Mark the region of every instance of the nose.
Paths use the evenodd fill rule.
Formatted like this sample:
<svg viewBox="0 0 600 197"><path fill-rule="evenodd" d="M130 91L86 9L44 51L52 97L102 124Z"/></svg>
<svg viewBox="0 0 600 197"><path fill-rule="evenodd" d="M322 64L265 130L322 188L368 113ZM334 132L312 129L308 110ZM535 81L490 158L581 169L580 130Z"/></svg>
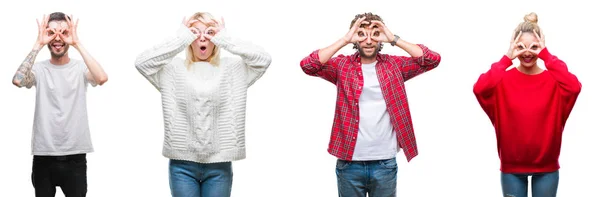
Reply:
<svg viewBox="0 0 600 197"><path fill-rule="evenodd" d="M61 39L59 35L57 35L54 39L54 41L61 41ZM60 32L57 32L57 34L60 34Z"/></svg>
<svg viewBox="0 0 600 197"><path fill-rule="evenodd" d="M370 44L369 45L373 43L373 40L371 36L369 34L365 40L366 44Z"/></svg>
<svg viewBox="0 0 600 197"><path fill-rule="evenodd" d="M202 33L199 33L201 34L199 38L199 40L203 42L206 41L206 37L204 35L206 34Z"/></svg>

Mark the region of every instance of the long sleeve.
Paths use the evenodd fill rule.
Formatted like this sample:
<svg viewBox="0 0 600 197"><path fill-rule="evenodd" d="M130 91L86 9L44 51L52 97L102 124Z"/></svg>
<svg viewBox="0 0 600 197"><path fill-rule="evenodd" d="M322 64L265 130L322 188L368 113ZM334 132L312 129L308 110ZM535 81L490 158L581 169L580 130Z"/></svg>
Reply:
<svg viewBox="0 0 600 197"><path fill-rule="evenodd" d="M407 81L419 75L435 68L440 64L441 58L440 54L431 50L427 47L421 44L417 44L423 51L423 55L419 57L394 56L389 56L398 62L403 62L398 65L402 65L402 73L404 81Z"/></svg>
<svg viewBox="0 0 600 197"><path fill-rule="evenodd" d="M492 95L495 87L499 84L506 72L506 69L512 65L512 62L505 54L501 59L501 60L493 64L489 70L485 73L481 74L479 78L475 84L473 88L474 94L478 97L486 98Z"/></svg>
<svg viewBox="0 0 600 197"><path fill-rule="evenodd" d="M181 25L178 31L176 36L168 39L162 43L158 44L147 50L142 53L136 58L135 65L138 71L146 78L150 81L150 83L158 89L160 89L159 79L161 75L163 68L170 63L175 56L182 51L193 42L196 38L194 34L186 27L183 25Z"/></svg>
<svg viewBox="0 0 600 197"><path fill-rule="evenodd" d="M508 67L512 65L512 62L505 54L501 59L501 60L493 64L489 70L485 73L481 74L479 78L473 87L473 91L475 95L477 100L484 111L488 116L493 123L495 123L496 115L495 107L496 103L494 91L498 84L500 83L504 76Z"/></svg>
<svg viewBox="0 0 600 197"><path fill-rule="evenodd" d="M545 48L539 53L538 57L543 60L547 69L554 79L556 79L560 86L562 90L563 90L568 94L573 95L573 94L577 95L581 91L582 85L574 74L570 73L565 62L564 62L555 56L549 53L548 49Z"/></svg>
<svg viewBox="0 0 600 197"><path fill-rule="evenodd" d="M565 124L574 106L578 96L581 91L582 85L576 76L568 71L566 63L550 53L546 47L539 53L538 57L543 60L547 69L550 74L557 82L561 90L561 95L564 103L564 107L561 119L564 125Z"/></svg>
<svg viewBox="0 0 600 197"><path fill-rule="evenodd" d="M345 56L341 55L331 58L326 64L322 64L319 59L319 53L318 55L319 50L315 50L308 56L301 60L300 65L303 71L308 75L322 78L334 84L338 83L337 82L337 70L336 66L338 61L342 60Z"/></svg>
<svg viewBox="0 0 600 197"><path fill-rule="evenodd" d="M268 53L261 47L248 42L233 38L227 33L226 29L223 29L210 40L217 46L232 53L241 57L244 63L246 71L246 83L250 86L256 82L266 71L269 66L270 66L272 59L269 53Z"/></svg>

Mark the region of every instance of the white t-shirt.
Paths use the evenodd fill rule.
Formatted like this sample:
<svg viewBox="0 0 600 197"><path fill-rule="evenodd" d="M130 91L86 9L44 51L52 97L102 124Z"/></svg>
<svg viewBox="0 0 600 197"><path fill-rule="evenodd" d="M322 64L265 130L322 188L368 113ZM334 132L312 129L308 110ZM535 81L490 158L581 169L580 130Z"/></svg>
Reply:
<svg viewBox="0 0 600 197"><path fill-rule="evenodd" d="M32 155L69 155L93 152L88 122L86 102L86 93L88 84L95 85L88 82L85 75L88 69L83 61L71 59L70 62L64 65L52 65L49 60L35 63L32 68L36 81L36 102L33 129L32 142Z"/></svg>
<svg viewBox="0 0 600 197"><path fill-rule="evenodd" d="M398 151L396 135L391 124L391 121L377 76L375 66L377 62L369 64L362 64L362 71L364 82L362 92L359 98L359 113L360 119L358 136L352 160L356 161L377 160L390 159L395 157Z"/></svg>

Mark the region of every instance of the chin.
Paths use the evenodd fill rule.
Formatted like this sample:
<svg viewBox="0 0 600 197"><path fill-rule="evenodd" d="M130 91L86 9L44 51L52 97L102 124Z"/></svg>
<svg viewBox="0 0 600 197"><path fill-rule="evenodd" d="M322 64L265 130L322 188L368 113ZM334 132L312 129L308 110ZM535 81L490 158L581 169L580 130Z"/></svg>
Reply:
<svg viewBox="0 0 600 197"><path fill-rule="evenodd" d="M56 57L59 58L64 56L65 54L65 52L60 53L54 52L52 52L51 55L52 57Z"/></svg>

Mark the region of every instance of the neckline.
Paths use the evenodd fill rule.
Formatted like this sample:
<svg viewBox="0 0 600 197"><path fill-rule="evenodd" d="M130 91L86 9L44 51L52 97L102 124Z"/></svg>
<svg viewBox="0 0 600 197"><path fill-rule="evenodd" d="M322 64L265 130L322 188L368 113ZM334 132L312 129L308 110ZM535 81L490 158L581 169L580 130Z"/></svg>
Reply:
<svg viewBox="0 0 600 197"><path fill-rule="evenodd" d="M73 66L75 64L75 60L71 59L70 59L68 63L61 65L56 65L52 63L51 62L49 59L46 61L47 65L48 65L52 68L57 69L63 69Z"/></svg>
<svg viewBox="0 0 600 197"><path fill-rule="evenodd" d="M547 71L548 70L542 70L542 72L535 74L527 74L522 72L515 67L515 68L511 69L514 70L512 71L518 73L515 75L519 75L519 77L526 78L539 78L544 76Z"/></svg>

